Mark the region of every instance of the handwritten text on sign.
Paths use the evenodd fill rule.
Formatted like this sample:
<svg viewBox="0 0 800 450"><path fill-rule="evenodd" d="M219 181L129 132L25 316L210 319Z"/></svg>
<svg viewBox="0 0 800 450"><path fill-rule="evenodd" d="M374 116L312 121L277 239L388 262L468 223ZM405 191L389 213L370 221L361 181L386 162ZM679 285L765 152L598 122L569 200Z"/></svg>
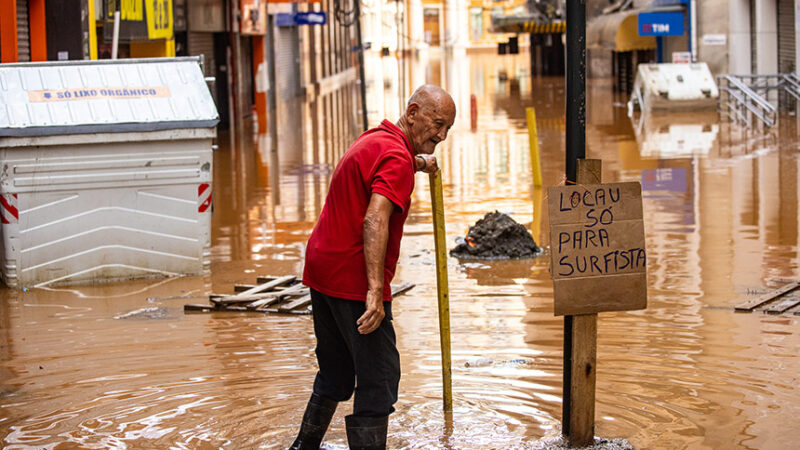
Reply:
<svg viewBox="0 0 800 450"><path fill-rule="evenodd" d="M554 283L555 315L589 314L598 312L640 309L646 307L646 257L640 184L636 182L592 185L562 186L548 188L550 229L551 273Z"/></svg>
<svg viewBox="0 0 800 450"><path fill-rule="evenodd" d="M66 101L75 100L110 99L151 98L157 98L170 97L170 91L168 87L164 86L154 86L152 87L135 87L117 88L113 87L99 88L82 88L68 89L28 91L28 98L30 102Z"/></svg>

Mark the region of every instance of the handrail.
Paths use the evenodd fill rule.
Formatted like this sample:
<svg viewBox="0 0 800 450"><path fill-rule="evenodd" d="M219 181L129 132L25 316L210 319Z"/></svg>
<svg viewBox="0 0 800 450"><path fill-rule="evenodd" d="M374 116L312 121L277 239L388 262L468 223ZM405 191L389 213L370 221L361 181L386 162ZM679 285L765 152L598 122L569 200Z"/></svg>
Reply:
<svg viewBox="0 0 800 450"><path fill-rule="evenodd" d="M727 114L730 119L736 122L742 122L748 127L752 124L745 109L761 121L768 128L773 126L776 121L776 108L747 84L739 78L747 78L759 81L764 80L766 84L756 88L760 90L769 89L767 77L758 78L750 75L745 76L722 74L717 76L719 91L727 93L727 99L724 105L722 95L719 96L719 103L718 110Z"/></svg>

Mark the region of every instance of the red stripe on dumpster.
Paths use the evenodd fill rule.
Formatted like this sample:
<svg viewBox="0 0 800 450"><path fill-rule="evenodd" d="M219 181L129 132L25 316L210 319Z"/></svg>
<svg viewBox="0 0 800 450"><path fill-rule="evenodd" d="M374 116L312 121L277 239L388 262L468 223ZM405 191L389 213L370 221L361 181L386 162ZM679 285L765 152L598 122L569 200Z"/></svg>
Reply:
<svg viewBox="0 0 800 450"><path fill-rule="evenodd" d="M198 208L198 212L201 213L207 211L210 206L212 201L210 185L206 183L198 185L198 198L200 202Z"/></svg>
<svg viewBox="0 0 800 450"><path fill-rule="evenodd" d="M17 194L6 194L1 196L0 197L0 205L2 205L2 214L0 214L2 217L2 224L17 223L19 214L16 206Z"/></svg>

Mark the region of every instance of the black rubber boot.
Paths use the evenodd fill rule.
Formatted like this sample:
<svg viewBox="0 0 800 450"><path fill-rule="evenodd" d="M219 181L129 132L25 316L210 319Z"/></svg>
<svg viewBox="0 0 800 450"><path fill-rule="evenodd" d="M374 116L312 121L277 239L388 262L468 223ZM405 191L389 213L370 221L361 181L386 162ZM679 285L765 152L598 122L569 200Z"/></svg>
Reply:
<svg viewBox="0 0 800 450"><path fill-rule="evenodd" d="M385 450L386 446L388 423L388 416L380 417L366 417L350 415L345 417L347 438L350 450Z"/></svg>
<svg viewBox="0 0 800 450"><path fill-rule="evenodd" d="M336 409L338 402L323 397L313 393L308 403L303 417L301 427L298 436L290 448L290 450L318 450Z"/></svg>

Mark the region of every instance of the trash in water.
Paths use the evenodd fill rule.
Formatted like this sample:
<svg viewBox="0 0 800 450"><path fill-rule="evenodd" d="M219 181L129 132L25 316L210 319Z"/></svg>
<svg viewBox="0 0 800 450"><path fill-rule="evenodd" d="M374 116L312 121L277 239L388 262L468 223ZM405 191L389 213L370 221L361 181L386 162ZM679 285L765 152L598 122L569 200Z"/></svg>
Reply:
<svg viewBox="0 0 800 450"><path fill-rule="evenodd" d="M537 256L541 251L528 231L524 226L516 222L507 215L496 211L488 213L473 226L469 230L466 237L457 239L457 246L450 251L450 255L462 259L510 259L531 258Z"/></svg>
<svg viewBox="0 0 800 450"><path fill-rule="evenodd" d="M493 363L493 360L492 360L488 358L482 357L480 358L474 358L469 360L465 363L465 367L480 367L487 366Z"/></svg>
<svg viewBox="0 0 800 450"><path fill-rule="evenodd" d="M114 319L159 319L166 318L168 310L166 307L146 307L115 316Z"/></svg>
<svg viewBox="0 0 800 450"><path fill-rule="evenodd" d="M465 364L465 367L483 367L491 365L498 366L521 365L529 364L532 361L525 359L514 359L498 361L495 361L489 358L483 357L479 357L468 360Z"/></svg>

